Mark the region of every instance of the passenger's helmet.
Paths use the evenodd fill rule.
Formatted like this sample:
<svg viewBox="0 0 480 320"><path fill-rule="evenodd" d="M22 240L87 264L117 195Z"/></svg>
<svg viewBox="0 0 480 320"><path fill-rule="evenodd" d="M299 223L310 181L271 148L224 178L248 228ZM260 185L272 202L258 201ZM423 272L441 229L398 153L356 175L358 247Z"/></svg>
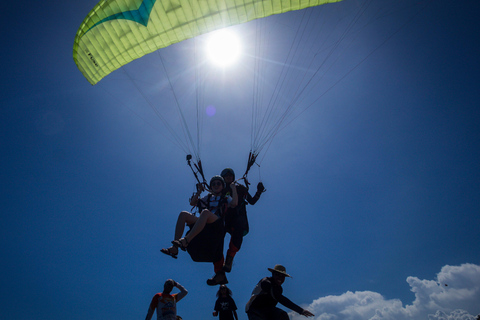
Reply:
<svg viewBox="0 0 480 320"><path fill-rule="evenodd" d="M221 177L223 176L216 175L212 177L209 184L210 188L212 188L212 184L213 182L218 180L219 182L220 180L223 186L224 189L225 187L225 182L223 178Z"/></svg>

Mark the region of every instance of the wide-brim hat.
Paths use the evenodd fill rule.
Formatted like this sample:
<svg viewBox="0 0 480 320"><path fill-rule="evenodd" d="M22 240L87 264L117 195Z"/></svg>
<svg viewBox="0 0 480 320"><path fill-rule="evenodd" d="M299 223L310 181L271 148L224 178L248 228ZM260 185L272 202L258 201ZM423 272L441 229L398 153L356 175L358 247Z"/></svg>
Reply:
<svg viewBox="0 0 480 320"><path fill-rule="evenodd" d="M279 273L285 275L287 277L291 277L290 275L286 273L286 268L282 265L277 264L273 269L269 268L268 269L269 271Z"/></svg>

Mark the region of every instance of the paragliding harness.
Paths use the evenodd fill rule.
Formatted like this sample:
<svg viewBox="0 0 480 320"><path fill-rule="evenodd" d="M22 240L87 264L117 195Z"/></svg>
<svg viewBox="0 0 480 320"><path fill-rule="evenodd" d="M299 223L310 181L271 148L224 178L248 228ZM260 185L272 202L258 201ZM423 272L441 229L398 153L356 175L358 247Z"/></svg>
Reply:
<svg viewBox="0 0 480 320"><path fill-rule="evenodd" d="M202 231L194 238L190 242L187 248L187 251L193 261L200 262L216 262L222 259L223 255L225 228L224 222L226 210L228 206L228 202L223 192L218 201L217 206L212 208L211 204L212 200L213 194L209 193L205 201L200 198L197 206L199 210L205 209L214 210L216 207L215 214L219 217L214 223L206 224Z"/></svg>
<svg viewBox="0 0 480 320"><path fill-rule="evenodd" d="M190 242L186 250L190 255L193 261L200 262L218 262L223 256L223 250L225 231L225 215L228 208L228 201L225 193L223 191L216 207L217 209L215 214L220 217L213 223L207 224L201 232L194 238ZM201 161L194 163L195 170L191 163L192 155L187 155L186 160L194 175L197 181L197 194L199 194L202 188L210 192L211 190L204 176ZM210 193L205 200L199 198L196 205L192 210L196 207L200 211L205 208L210 209L211 205L211 197L214 195ZM248 172L255 162L257 155L250 152L246 172L240 180L245 180L247 191L249 184L247 177ZM199 175L201 175L204 182L200 181ZM245 206L246 202L240 205Z"/></svg>
<svg viewBox="0 0 480 320"><path fill-rule="evenodd" d="M222 192L222 193L218 202L217 206L216 206L212 208L211 205L211 199L213 196L212 192L208 194L206 201L205 201L201 199L198 200L197 209L198 207L199 212L203 209L207 209L211 211L216 208L215 212L215 216L216 215L223 220L225 215L225 213L228 207L228 203L226 195Z"/></svg>

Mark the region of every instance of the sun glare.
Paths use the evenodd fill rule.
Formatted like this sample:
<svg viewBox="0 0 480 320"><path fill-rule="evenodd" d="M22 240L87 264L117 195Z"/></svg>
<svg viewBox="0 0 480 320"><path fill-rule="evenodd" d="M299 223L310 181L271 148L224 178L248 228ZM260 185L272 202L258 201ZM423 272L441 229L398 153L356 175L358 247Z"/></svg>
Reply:
<svg viewBox="0 0 480 320"><path fill-rule="evenodd" d="M221 67L225 67L233 64L239 58L241 51L240 42L237 36L233 32L225 30L221 30L214 32L208 37L207 44L207 54L210 60L216 65Z"/></svg>

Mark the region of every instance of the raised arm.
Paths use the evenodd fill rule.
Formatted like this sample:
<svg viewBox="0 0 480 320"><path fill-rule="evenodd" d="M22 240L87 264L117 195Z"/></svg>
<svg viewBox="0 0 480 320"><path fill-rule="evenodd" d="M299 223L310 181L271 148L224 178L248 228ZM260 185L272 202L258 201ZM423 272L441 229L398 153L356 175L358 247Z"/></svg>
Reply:
<svg viewBox="0 0 480 320"><path fill-rule="evenodd" d="M198 184L196 185L197 191L190 199L190 205L192 206L196 206L198 202L200 194L204 191L204 188L202 184Z"/></svg>
<svg viewBox="0 0 480 320"><path fill-rule="evenodd" d="M188 292L182 285L177 282L176 281L174 286L180 290L180 292L176 295L176 299L177 303L179 301L188 294Z"/></svg>
<svg viewBox="0 0 480 320"><path fill-rule="evenodd" d="M259 199L261 195L265 190L265 188L262 182L259 182L257 186L257 190L254 196L252 197L248 192L247 195L247 201L250 205L254 205Z"/></svg>

